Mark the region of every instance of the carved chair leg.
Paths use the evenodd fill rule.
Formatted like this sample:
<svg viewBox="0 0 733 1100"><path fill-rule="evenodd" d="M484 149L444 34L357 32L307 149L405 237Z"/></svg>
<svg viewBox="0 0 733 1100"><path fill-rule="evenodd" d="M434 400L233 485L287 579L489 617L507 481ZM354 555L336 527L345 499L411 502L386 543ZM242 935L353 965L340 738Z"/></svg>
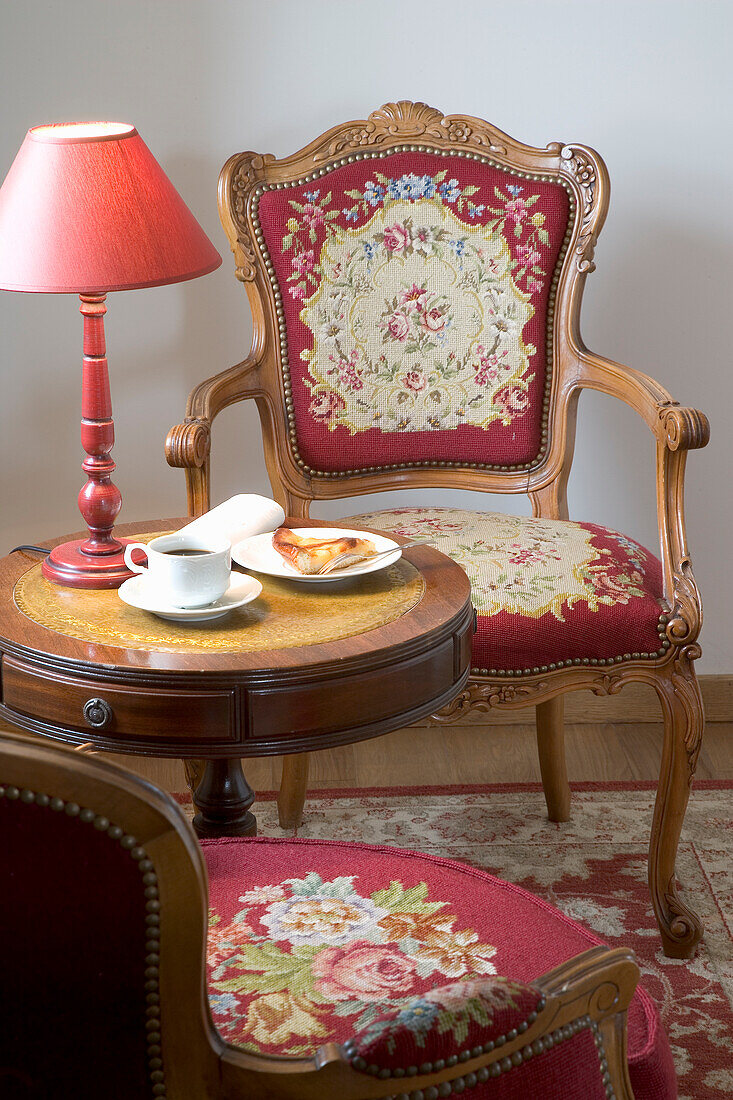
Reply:
<svg viewBox="0 0 733 1100"><path fill-rule="evenodd" d="M548 812L548 816L551 821L562 822L569 820L571 796L567 775L564 736L564 701L561 695L536 706L536 726L539 760L543 786Z"/></svg>
<svg viewBox="0 0 733 1100"><path fill-rule="evenodd" d="M679 839L701 744L704 726L703 704L692 662L699 654L699 647L691 645L681 651L672 671L655 683L664 715L664 744L650 840L648 873L651 896L661 934L664 954L673 958L691 958L704 928L697 914L681 901L677 894L675 867Z"/></svg>
<svg viewBox="0 0 733 1100"><path fill-rule="evenodd" d="M303 811L307 787L309 760L309 753L301 753L283 757L283 766L280 789L278 796L278 820L281 828L295 828L302 823Z"/></svg>

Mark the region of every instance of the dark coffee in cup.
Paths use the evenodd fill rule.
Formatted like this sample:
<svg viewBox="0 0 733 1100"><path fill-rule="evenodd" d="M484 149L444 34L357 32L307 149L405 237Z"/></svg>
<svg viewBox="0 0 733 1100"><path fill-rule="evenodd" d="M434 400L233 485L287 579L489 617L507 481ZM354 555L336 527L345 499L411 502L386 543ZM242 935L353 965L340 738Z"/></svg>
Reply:
<svg viewBox="0 0 733 1100"><path fill-rule="evenodd" d="M212 554L213 551L203 549L191 548L184 548L180 549L174 549L161 551L167 556L180 557L202 556Z"/></svg>

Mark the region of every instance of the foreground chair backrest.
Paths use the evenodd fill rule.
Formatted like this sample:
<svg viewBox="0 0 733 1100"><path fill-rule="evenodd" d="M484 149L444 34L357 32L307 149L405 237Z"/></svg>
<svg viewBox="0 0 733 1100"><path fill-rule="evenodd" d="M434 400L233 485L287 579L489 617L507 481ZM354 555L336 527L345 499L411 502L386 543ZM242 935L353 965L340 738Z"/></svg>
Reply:
<svg viewBox="0 0 733 1100"><path fill-rule="evenodd" d="M621 949L594 948L525 987L536 1007L518 1029L476 1051L445 1058L445 1066L428 1074L417 1067L407 1081L381 1080L355 1057L353 1044L323 1046L311 1059L270 1058L249 1054L225 1044L212 1026L206 991L204 961L207 921L207 882L201 848L178 805L156 788L116 767L64 748L42 744L14 734L0 740L0 825L4 839L0 868L3 891L1 936L6 1009L0 1036L0 1095L9 1100L103 1096L109 1100L158 1097L180 1100L258 1097L339 1100L400 1095L440 1097L481 1085L480 1095L491 1095L494 1079L502 1097L515 1097L508 1070L531 1059L541 1080L543 1057L552 1053L553 1077L565 1073L563 1086L547 1084L546 1099L570 1096L582 1038L594 1083L592 1097L632 1098L626 1063L626 1012L639 975L632 954Z"/></svg>
<svg viewBox="0 0 733 1100"><path fill-rule="evenodd" d="M698 916L677 896L675 855L703 730L702 703L694 671L702 613L685 534L683 483L687 452L708 443L708 419L695 409L681 407L652 378L588 351L578 328L582 293L608 207L609 181L603 160L585 145L552 143L542 150L522 144L478 118L442 113L421 103L388 103L368 118L336 126L288 158L243 151L229 159L220 177L219 209L255 319L252 350L244 361L194 388L184 421L169 433L167 461L186 470L190 514L208 509L211 424L222 408L248 397L257 401L272 489L290 516L307 518L310 502L379 491L431 487L529 495L535 521L516 521L516 533L496 529L507 517L449 516L447 527L466 531L449 552L476 571L488 570L479 612L471 682L441 717L446 720L474 710L535 705L541 770L551 820L567 820L570 800L563 746L563 694L585 688L604 695L635 681L653 685L661 701L665 730L660 782L650 840L649 886L666 954L687 957L703 932ZM618 398L638 412L655 436L660 561L626 536L587 524L569 524L566 491L573 453L577 398L588 387ZM286 759L283 805L302 806L306 769L303 757ZM354 518L354 524L401 530L406 517L387 512ZM433 533L447 545L445 517L412 516L412 528ZM512 570L487 561L487 548L508 546ZM538 560L562 563L555 570L531 566Z"/></svg>

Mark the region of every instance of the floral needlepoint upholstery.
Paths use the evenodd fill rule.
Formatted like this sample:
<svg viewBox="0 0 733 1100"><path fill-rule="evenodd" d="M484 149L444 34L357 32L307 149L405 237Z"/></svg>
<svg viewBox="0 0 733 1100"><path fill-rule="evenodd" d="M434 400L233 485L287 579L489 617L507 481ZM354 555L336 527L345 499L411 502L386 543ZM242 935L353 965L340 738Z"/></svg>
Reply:
<svg viewBox="0 0 733 1100"><path fill-rule="evenodd" d="M346 1045L356 1068L398 1069L449 1060L463 1052L492 1044L512 1030L523 1031L537 1018L537 1010L544 1005L538 989L495 975L481 980L458 981L430 990L405 1005L391 1004L382 1007L376 1018L357 1032Z"/></svg>
<svg viewBox="0 0 733 1100"><path fill-rule="evenodd" d="M415 508L366 513L349 518L350 525L377 529L412 537L424 536L463 567L472 584L472 598L478 617L473 646L473 669L487 675L493 672L536 672L572 664L604 665L620 659L657 657L669 645L664 636L667 608L662 595L661 567L658 559L629 537L597 524L518 517L499 513L481 513L449 508Z"/></svg>
<svg viewBox="0 0 733 1100"><path fill-rule="evenodd" d="M541 458L546 439L546 404L552 370L551 355L555 283L572 223L572 197L562 182L515 174L469 157L395 152L332 168L316 184L282 185L259 193L256 212L271 265L270 278L285 319L283 361L292 388L286 397L294 426L296 456L312 469L331 472L448 461L460 464L527 467Z"/></svg>
<svg viewBox="0 0 733 1100"><path fill-rule="evenodd" d="M478 869L448 860L393 848L307 839L227 838L202 842L209 877L210 913L208 952L209 999L215 1024L225 1040L250 1051L287 1056L308 1056L326 1042L339 1042L356 1070L387 1078L414 1075L422 1066L463 1061L479 1048L495 1049L530 1027L543 1005L533 980L601 941L545 902ZM581 1022L519 1065L500 1066L497 1080L473 1082L472 1097L513 1098L550 1095L576 1100L605 1098L599 1054L591 1031ZM640 985L630 1005L628 1024L628 1065L636 1100L672 1100L677 1095L670 1051L653 1001ZM394 1080L384 1093L402 1091ZM543 1091L549 1081L556 1091Z"/></svg>

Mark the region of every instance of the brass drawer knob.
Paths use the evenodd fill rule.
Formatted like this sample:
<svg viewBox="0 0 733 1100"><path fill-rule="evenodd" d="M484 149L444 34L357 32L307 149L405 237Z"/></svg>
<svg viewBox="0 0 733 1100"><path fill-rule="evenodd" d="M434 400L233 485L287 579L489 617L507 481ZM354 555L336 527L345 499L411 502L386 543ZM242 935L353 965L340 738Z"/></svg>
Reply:
<svg viewBox="0 0 733 1100"><path fill-rule="evenodd" d="M96 729L103 729L107 727L111 724L113 717L113 712L111 707L104 699L95 697L88 700L85 704L83 710L83 715L88 725Z"/></svg>

